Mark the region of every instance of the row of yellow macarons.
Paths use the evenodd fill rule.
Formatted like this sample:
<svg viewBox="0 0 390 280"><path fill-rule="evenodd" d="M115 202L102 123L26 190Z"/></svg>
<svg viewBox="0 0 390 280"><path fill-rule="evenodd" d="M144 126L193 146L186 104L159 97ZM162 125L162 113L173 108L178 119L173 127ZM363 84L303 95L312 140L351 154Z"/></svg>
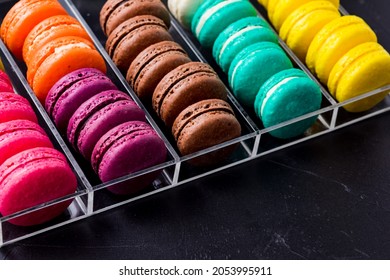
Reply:
<svg viewBox="0 0 390 280"><path fill-rule="evenodd" d="M390 55L377 41L377 35L363 19L354 15L339 15L339 0L258 0L266 9L270 21L282 39L307 66L329 90L339 103L390 84ZM385 98L388 93L384 92L349 104L343 107L350 112L359 112L369 110Z"/></svg>

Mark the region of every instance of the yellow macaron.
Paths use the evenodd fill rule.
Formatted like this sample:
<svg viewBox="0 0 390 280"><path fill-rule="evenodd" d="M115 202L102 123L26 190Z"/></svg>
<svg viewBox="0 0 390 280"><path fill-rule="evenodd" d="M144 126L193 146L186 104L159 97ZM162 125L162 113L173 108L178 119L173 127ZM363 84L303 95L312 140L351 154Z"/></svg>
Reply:
<svg viewBox="0 0 390 280"><path fill-rule="evenodd" d="M263 7L267 8L268 2L270 0L258 0L258 1Z"/></svg>
<svg viewBox="0 0 390 280"><path fill-rule="evenodd" d="M336 6L328 1L311 1L301 6L288 16L281 27L279 35L302 61L305 61L307 51L313 39L323 26L341 16Z"/></svg>
<svg viewBox="0 0 390 280"><path fill-rule="evenodd" d="M278 32L283 23L291 13L301 6L309 2L314 1L319 1L317 0L268 0L267 9L268 16L271 22ZM337 9L339 6L339 0L326 0L335 5Z"/></svg>
<svg viewBox="0 0 390 280"><path fill-rule="evenodd" d="M0 58L0 70L4 71L4 66Z"/></svg>
<svg viewBox="0 0 390 280"><path fill-rule="evenodd" d="M328 88L332 95L340 102L344 101L357 96L374 90L390 84L390 55L380 44L373 42L367 42L359 45L347 52L335 65L330 75L328 83ZM370 109L385 98L388 92L377 94L349 104L343 107L350 112L362 112Z"/></svg>
<svg viewBox="0 0 390 280"><path fill-rule="evenodd" d="M377 37L373 30L359 17L350 15L337 18L327 24L316 34L309 47L306 58L306 63L309 69L319 78L322 83L327 84L330 73L333 67L339 59L351 49L360 44L368 42L377 42Z"/></svg>

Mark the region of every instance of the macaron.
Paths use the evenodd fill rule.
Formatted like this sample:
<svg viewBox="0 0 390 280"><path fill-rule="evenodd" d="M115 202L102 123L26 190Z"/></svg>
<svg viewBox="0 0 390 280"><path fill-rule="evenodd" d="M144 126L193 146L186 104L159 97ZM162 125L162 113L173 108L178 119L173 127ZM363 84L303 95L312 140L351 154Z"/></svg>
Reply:
<svg viewBox="0 0 390 280"><path fill-rule="evenodd" d="M172 126L177 116L187 107L202 100L209 99L216 99L227 100L227 90L225 85L219 78L215 71L207 64L200 62L190 62L180 66L168 73L159 83L153 95L152 102L153 109L168 127Z"/></svg>
<svg viewBox="0 0 390 280"><path fill-rule="evenodd" d="M269 0L267 7L268 16L275 29L279 31L282 25L288 16L298 8L303 5L309 2L318 0ZM331 3L338 9L340 0L327 0Z"/></svg>
<svg viewBox="0 0 390 280"><path fill-rule="evenodd" d="M54 84L52 88L49 91L45 101L45 109L56 125L57 129L65 136L68 125L70 119L74 113L85 101L99 93L108 90L114 90L118 88L115 85L104 73L97 69L91 68L83 68L74 71L64 76Z"/></svg>
<svg viewBox="0 0 390 280"><path fill-rule="evenodd" d="M252 108L257 94L260 88L270 77L279 72L286 69L292 68L292 63L286 54L279 45L271 42L261 42L249 46L244 49L235 57L230 66L228 75L229 79L229 83L232 89L233 93L242 104L251 108Z"/></svg>
<svg viewBox="0 0 390 280"><path fill-rule="evenodd" d="M319 78L322 83L327 84L330 73L332 69L339 59L352 48L360 44L368 42L377 42L377 38L375 33L367 24L364 20L359 17L351 15L336 18L327 24L316 34L309 47L306 58L306 63L309 69Z"/></svg>
<svg viewBox="0 0 390 280"><path fill-rule="evenodd" d="M390 55L380 44L373 42L367 42L359 45L347 52L334 66L330 75L328 83L328 88L332 95L340 102L345 101L349 99L374 90L390 84ZM362 112L370 109L383 100L388 94L388 92L383 92L343 106L348 112Z"/></svg>
<svg viewBox="0 0 390 280"><path fill-rule="evenodd" d="M13 54L19 59L23 59L22 52L24 42L29 33L34 27L38 23L47 18L56 15L63 15L67 14L64 8L55 0L21 0L14 5L9 11L4 18L1 27L1 37L6 45Z"/></svg>
<svg viewBox="0 0 390 280"><path fill-rule="evenodd" d="M172 133L175 139L181 155L185 156L233 139L241 136L241 126L234 114L233 110L227 102L219 99L206 99L189 106L179 114L174 123L172 129ZM214 164L219 161L227 158L231 149L228 152L224 151L216 154L207 160L203 160L194 163L199 165L210 164Z"/></svg>
<svg viewBox="0 0 390 280"><path fill-rule="evenodd" d="M198 9L195 14L192 21L192 32L204 48L212 48L213 45L219 34L232 23L244 17L256 16L257 12L250 2L246 0L206 0Z"/></svg>
<svg viewBox="0 0 390 280"><path fill-rule="evenodd" d="M103 6L100 12L100 16L99 21L102 29L105 34L109 36L113 30L125 21L136 16L145 15L151 15L156 17L162 20L169 29L170 23L170 16L168 11L162 2L159 0L135 1L131 0L108 0Z"/></svg>
<svg viewBox="0 0 390 280"><path fill-rule="evenodd" d="M150 15L145 15L141 16L136 16L125 21L112 31L106 42L106 50L118 68L122 73L126 73L133 60L136 58L139 53L152 44L164 41L173 41L173 40L167 29L167 27L161 19Z"/></svg>
<svg viewBox="0 0 390 280"><path fill-rule="evenodd" d="M29 120L36 123L38 122L36 115L29 102L23 97L14 93L6 92L0 92L0 123L16 120L20 119Z"/></svg>
<svg viewBox="0 0 390 280"><path fill-rule="evenodd" d="M213 57L225 73L227 73L232 62L235 56L246 47L255 43L267 41L278 43L278 37L276 33L271 30L268 24L262 19L258 17L246 17L235 22L230 25L222 32L218 36L213 46Z"/></svg>
<svg viewBox="0 0 390 280"><path fill-rule="evenodd" d="M36 123L28 120L14 120L8 122L0 123L0 165L7 159L12 156L22 151L33 148L38 147L54 147L43 129Z"/></svg>
<svg viewBox="0 0 390 280"><path fill-rule="evenodd" d="M13 92L14 90L11 82L7 74L1 70L0 71L0 92Z"/></svg>
<svg viewBox="0 0 390 280"><path fill-rule="evenodd" d="M104 134L113 128L125 122L138 120L139 121L146 121L145 113L143 111L126 93L116 90L111 90L107 91L104 91L92 97L82 104L76 111L71 118L67 130L67 138L74 148L80 152L87 160L91 159L92 152L96 144Z"/></svg>
<svg viewBox="0 0 390 280"><path fill-rule="evenodd" d="M115 127L102 136L94 148L91 159L93 168L103 182L107 182L114 179L148 168L155 166L164 162L167 156L167 151L164 142L150 125L144 122L136 121L130 121ZM156 176L148 176L145 181L141 180L135 184L127 183L107 188L115 194L131 194L140 190L150 185Z"/></svg>
<svg viewBox="0 0 390 280"><path fill-rule="evenodd" d="M259 3L265 8L267 8L269 0L258 0Z"/></svg>
<svg viewBox="0 0 390 280"><path fill-rule="evenodd" d="M260 89L255 101L254 107L257 115L261 120L265 128L270 127L315 111L321 108L322 94L318 85L301 70L297 69L288 69L275 74L266 81ZM272 136L285 139L301 135L310 127L311 127L317 118L317 115L269 132Z"/></svg>
<svg viewBox="0 0 390 280"><path fill-rule="evenodd" d="M204 1L205 0L168 0L167 4L170 11L174 16L186 29L190 29L191 27L192 18L194 17L195 13L199 7Z"/></svg>
<svg viewBox="0 0 390 280"><path fill-rule="evenodd" d="M164 41L152 45L148 47L143 51L134 59L129 68L126 77L126 79L139 97L144 100L150 102L154 91L161 79L172 70L181 65L191 61L187 54L181 46L175 42L169 41Z"/></svg>
<svg viewBox="0 0 390 280"><path fill-rule="evenodd" d="M57 15L48 18L42 21L35 26L30 32L26 38L24 42L23 49L23 59L28 66L30 61L33 57L32 54L36 53L37 49L41 48L44 45L54 39L66 36L74 36L81 37L88 40L92 41L88 34L77 20L69 15Z"/></svg>
<svg viewBox="0 0 390 280"><path fill-rule="evenodd" d="M77 179L68 164L65 157L58 151L54 149L45 147L40 147L23 151L7 159L0 167L0 213L5 216L51 201L55 199L70 195L76 191L77 187ZM44 208L9 220L10 223L21 226L30 226L44 223L62 214L72 201L71 199Z"/></svg>
<svg viewBox="0 0 390 280"><path fill-rule="evenodd" d="M321 30L323 26L335 19L340 17L340 14L337 8L333 4L328 1L311 1L299 7L287 17L280 29L279 35L293 51L301 61L305 62L306 55L310 45L316 34Z"/></svg>
<svg viewBox="0 0 390 280"><path fill-rule="evenodd" d="M89 40L80 37L72 36L65 36L53 40L46 44L34 54L34 60L31 60L27 73L27 79L29 83L39 100L44 104L47 95L49 91L58 80L67 74L82 68L95 68L105 73L106 71L106 65L104 60L98 51L94 47Z"/></svg>

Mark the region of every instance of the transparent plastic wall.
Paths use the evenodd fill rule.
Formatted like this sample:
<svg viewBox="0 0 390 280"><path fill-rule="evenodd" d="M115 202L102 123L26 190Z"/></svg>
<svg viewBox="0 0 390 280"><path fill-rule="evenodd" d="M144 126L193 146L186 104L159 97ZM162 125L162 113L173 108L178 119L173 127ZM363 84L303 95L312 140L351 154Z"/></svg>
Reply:
<svg viewBox="0 0 390 280"><path fill-rule="evenodd" d="M280 45L284 48L296 67L301 69L320 85L323 97L321 109L317 111L269 128L264 128L252 109L242 107L233 95L229 92L228 99L242 128L242 136L230 141L184 157L180 156L171 133L148 105L141 102L109 57L104 48L106 38L100 29L99 20L99 11L106 0L96 0L92 6L89 1L77 0L60 0L65 9L80 21L95 42L96 47L105 59L108 70L108 75L119 88L128 93L145 112L149 122L165 142L168 153L168 157L164 163L106 183L102 183L89 165L60 134L35 96L25 78L26 67L23 62L18 61L11 55L2 42L0 42L0 54L17 92L27 98L33 106L39 118L40 123L52 140L56 148L63 152L67 157L72 168L78 179L78 188L75 194L29 208L9 216L0 217L0 246L5 245L90 216L172 188L222 170L311 139L363 120L390 110L390 95L386 96L385 100L371 110L359 114L346 112L342 107L347 104L355 102L365 97L390 91L390 85L347 101L343 103L338 103L310 72L307 68L280 39ZM226 75L221 72L212 57L209 51L203 49L192 35L181 27L179 23L172 17L172 23L169 31L176 42L184 48L192 60L206 62L210 64L217 72L229 90ZM13 218L28 214L68 199L73 199L72 203L64 214L52 221L41 226L27 227L14 226L7 221ZM271 131L313 116L318 116L316 123L301 136L286 140L278 139L270 135ZM122 184L132 184L149 176L157 176L150 187L135 196L130 197L116 196L109 192L106 188ZM226 149L234 150L232 154L224 161L211 167L197 167L195 162ZM2 20L6 13L17 1L0 0L1 7L0 16ZM251 1L259 11L259 16L263 18L264 10L256 1ZM341 6L340 10L343 14L347 13Z"/></svg>

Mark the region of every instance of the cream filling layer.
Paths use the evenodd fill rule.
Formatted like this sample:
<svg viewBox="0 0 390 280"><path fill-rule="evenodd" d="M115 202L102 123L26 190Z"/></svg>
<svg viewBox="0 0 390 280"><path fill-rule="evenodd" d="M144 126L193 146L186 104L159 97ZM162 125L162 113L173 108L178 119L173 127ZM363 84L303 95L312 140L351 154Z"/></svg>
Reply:
<svg viewBox="0 0 390 280"><path fill-rule="evenodd" d="M245 33L250 31L252 30L261 29L265 27L259 26L249 26L235 33L226 40L221 49L219 55L219 60L220 60L225 50L230 43L234 41Z"/></svg>
<svg viewBox="0 0 390 280"><path fill-rule="evenodd" d="M272 87L267 93L264 99L263 100L260 112L261 117L263 114L264 109L267 102L276 91L281 87L290 81L296 79L300 78L298 77L289 77L284 79Z"/></svg>
<svg viewBox="0 0 390 280"><path fill-rule="evenodd" d="M206 11L200 18L195 31L197 37L199 37L199 35L204 25L209 18L215 13L222 8L229 5L233 3L243 1L241 0L229 0L219 3Z"/></svg>
<svg viewBox="0 0 390 280"><path fill-rule="evenodd" d="M73 43L62 46L55 48L54 53L57 54L64 51L74 48L80 48L91 49L91 47L84 43L81 42L77 43Z"/></svg>

